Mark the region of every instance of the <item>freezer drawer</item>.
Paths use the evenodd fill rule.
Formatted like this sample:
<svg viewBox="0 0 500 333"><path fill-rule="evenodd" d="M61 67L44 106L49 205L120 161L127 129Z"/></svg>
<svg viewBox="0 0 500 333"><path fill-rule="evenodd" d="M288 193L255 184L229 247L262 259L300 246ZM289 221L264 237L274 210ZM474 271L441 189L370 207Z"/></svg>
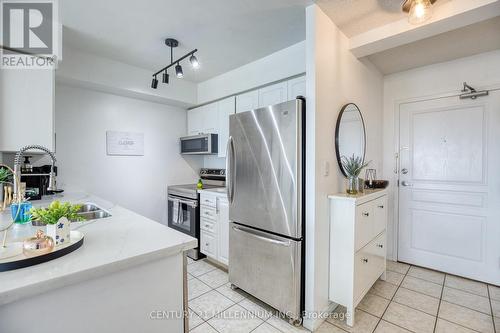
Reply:
<svg viewBox="0 0 500 333"><path fill-rule="evenodd" d="M296 319L301 318L301 242L277 236L231 222L230 226L229 243L229 281L233 284L292 318Z"/></svg>

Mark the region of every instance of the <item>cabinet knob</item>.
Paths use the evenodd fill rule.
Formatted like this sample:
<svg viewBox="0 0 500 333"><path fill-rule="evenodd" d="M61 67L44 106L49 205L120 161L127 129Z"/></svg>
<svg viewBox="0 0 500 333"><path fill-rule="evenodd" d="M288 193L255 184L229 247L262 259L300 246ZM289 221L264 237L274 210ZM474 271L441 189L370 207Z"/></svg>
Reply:
<svg viewBox="0 0 500 333"><path fill-rule="evenodd" d="M363 215L367 217L369 216L369 213L368 212L364 212Z"/></svg>
<svg viewBox="0 0 500 333"><path fill-rule="evenodd" d="M204 244L208 247L209 245L208 241L207 243Z"/></svg>
<svg viewBox="0 0 500 333"><path fill-rule="evenodd" d="M385 207L382 205L380 205L377 207L383 209Z"/></svg>
<svg viewBox="0 0 500 333"><path fill-rule="evenodd" d="M383 248L383 244L377 244L377 247L382 248Z"/></svg>
<svg viewBox="0 0 500 333"><path fill-rule="evenodd" d="M362 262L367 263L368 263L368 259L366 258L362 258Z"/></svg>

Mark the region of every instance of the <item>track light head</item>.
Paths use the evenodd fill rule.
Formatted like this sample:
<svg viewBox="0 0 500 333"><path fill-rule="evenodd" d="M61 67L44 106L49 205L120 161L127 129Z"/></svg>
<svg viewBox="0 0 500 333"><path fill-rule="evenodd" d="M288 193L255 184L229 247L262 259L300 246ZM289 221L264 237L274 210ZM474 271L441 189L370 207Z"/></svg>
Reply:
<svg viewBox="0 0 500 333"><path fill-rule="evenodd" d="M193 68L196 69L200 67L200 66L199 62L197 58L193 53L189 59L190 62Z"/></svg>
<svg viewBox="0 0 500 333"><path fill-rule="evenodd" d="M157 81L156 75L155 75L152 80L151 87L153 89L157 89L158 83L158 79Z"/></svg>
<svg viewBox="0 0 500 333"><path fill-rule="evenodd" d="M175 70L177 78L183 78L183 71L182 67L178 62L176 66L175 65Z"/></svg>
<svg viewBox="0 0 500 333"><path fill-rule="evenodd" d="M169 82L169 74L165 71L162 76L162 82L166 84L170 83Z"/></svg>

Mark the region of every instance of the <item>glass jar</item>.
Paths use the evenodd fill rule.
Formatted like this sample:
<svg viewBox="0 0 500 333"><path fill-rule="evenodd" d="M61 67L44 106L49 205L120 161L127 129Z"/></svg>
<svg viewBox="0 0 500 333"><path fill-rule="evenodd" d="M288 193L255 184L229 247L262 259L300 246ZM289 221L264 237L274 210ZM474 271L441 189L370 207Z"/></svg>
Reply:
<svg viewBox="0 0 500 333"><path fill-rule="evenodd" d="M347 194L354 195L355 195L358 193L359 187L359 178L355 176L349 176L347 182L347 191L346 189Z"/></svg>

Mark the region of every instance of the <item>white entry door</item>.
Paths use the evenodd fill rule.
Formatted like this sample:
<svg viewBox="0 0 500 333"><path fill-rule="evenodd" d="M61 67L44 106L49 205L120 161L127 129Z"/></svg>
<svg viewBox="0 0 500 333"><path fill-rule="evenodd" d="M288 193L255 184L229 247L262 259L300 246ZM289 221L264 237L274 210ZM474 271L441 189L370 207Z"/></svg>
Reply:
<svg viewBox="0 0 500 333"><path fill-rule="evenodd" d="M500 284L500 91L491 91L489 96L471 100L461 100L457 97L444 98L400 104L400 151L398 260L495 284Z"/></svg>

